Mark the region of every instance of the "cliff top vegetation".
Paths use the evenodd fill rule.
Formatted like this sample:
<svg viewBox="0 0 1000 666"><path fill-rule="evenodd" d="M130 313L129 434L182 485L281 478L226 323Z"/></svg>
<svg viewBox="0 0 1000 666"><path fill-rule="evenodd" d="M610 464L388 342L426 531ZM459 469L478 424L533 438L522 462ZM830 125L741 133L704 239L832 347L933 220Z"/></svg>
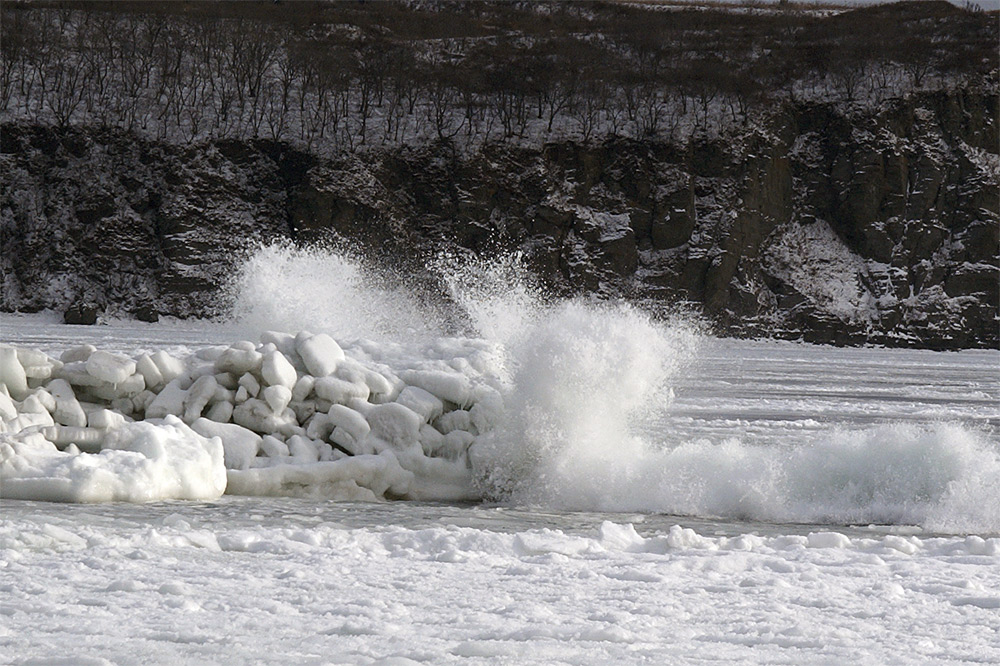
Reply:
<svg viewBox="0 0 1000 666"><path fill-rule="evenodd" d="M921 0L837 11L796 5L724 7L615 2L512 3L506 2L4 2L0 43L0 113L6 121L122 128L158 139L187 142L225 138L261 138L291 142L322 154L448 139L467 146L499 141L536 143L564 139L591 141L611 136L682 141L693 134L744 125L788 101L830 101L869 108L920 89L997 85L999 26L993 14L940 1Z"/></svg>

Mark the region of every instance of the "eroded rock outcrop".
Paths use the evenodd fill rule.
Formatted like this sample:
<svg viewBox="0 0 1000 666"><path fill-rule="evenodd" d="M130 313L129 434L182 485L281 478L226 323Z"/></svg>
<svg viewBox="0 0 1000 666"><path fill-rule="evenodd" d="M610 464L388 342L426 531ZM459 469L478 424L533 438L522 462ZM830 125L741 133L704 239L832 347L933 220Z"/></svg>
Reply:
<svg viewBox="0 0 1000 666"><path fill-rule="evenodd" d="M492 145L467 156L450 144L368 151L338 159L320 159L271 142L224 142L182 149L143 141L121 133L4 126L2 170L6 187L0 197L4 310L62 309L87 301L109 312L205 315L220 310L219 290L244 247L281 236L303 242L339 238L361 243L379 257L394 257L416 275L425 259L449 247L480 253L519 248L546 283L560 293L588 292L638 300L655 307L671 307L679 301L696 304L723 334L799 337L819 342L909 344L942 348L997 346L1000 224L999 97L991 92L927 93L891 103L877 114L818 104L794 106L774 115L767 125L740 130L723 137L696 137L686 146L612 139L600 145L553 144L537 149Z"/></svg>

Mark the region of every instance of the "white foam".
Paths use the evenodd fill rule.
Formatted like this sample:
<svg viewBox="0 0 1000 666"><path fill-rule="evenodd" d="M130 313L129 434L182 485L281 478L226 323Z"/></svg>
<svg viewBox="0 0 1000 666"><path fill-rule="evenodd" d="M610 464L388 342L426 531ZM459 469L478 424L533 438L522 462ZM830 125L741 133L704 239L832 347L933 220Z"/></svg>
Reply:
<svg viewBox="0 0 1000 666"><path fill-rule="evenodd" d="M625 305L598 305L568 301L542 314L507 344L507 364L514 370L504 394L504 413L495 428L475 445L474 461L482 484L491 495L522 502L561 502L572 495L581 506L598 503L608 490L586 480L600 475L602 470L618 470L639 464L643 443L631 433L631 421L640 417L643 410L661 405L667 396L662 391L670 374L689 353L696 338L684 328L670 329L658 326L649 317Z"/></svg>
<svg viewBox="0 0 1000 666"><path fill-rule="evenodd" d="M1000 477L1000 458L996 446L969 428L956 425L921 426L896 424L848 431L831 431L816 440L794 448L746 444L732 438L717 444L703 439L664 450L636 440L624 440L625 446L611 444L600 452L545 448L531 462L533 468L518 479L517 500L574 510L645 511L767 522L846 524L911 524L942 532L1000 532L1000 487L994 481Z"/></svg>
<svg viewBox="0 0 1000 666"><path fill-rule="evenodd" d="M234 327L255 339L263 332L273 330L293 331L308 330L325 332L338 340L351 340L359 338L408 340L417 337L436 337L441 332L413 292L386 286L394 280L378 276L371 267L345 254L316 249L297 249L288 244L278 243L261 247L251 254L232 286Z"/></svg>

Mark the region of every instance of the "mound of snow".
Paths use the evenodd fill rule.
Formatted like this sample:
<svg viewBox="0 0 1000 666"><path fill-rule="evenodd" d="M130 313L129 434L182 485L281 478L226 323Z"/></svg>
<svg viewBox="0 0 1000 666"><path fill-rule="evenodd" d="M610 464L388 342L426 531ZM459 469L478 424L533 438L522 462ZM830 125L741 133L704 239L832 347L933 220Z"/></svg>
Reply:
<svg viewBox="0 0 1000 666"><path fill-rule="evenodd" d="M298 495L371 500L388 496L427 499L476 498L467 452L490 418L471 418L472 414L497 412L496 373L476 341L437 341L431 349L376 348L363 343L345 348L328 335L304 332L294 335L267 331L259 344L243 340L228 347L206 347L179 359L162 350L132 358L85 345L68 351L58 361L34 350L0 347L0 433L4 433L0 474L4 497L82 502L212 498L224 492L253 495ZM382 363L388 359L400 366L398 371ZM447 434L436 429L435 423L446 424Z"/></svg>
<svg viewBox="0 0 1000 666"><path fill-rule="evenodd" d="M21 436L0 435L0 497L68 502L101 502L116 501L139 502L168 499L206 500L220 497L227 487L221 440L217 438L208 439L195 432L176 417L169 416L161 421L135 422L122 425L108 434L99 454L82 453L72 444L61 451L38 430Z"/></svg>

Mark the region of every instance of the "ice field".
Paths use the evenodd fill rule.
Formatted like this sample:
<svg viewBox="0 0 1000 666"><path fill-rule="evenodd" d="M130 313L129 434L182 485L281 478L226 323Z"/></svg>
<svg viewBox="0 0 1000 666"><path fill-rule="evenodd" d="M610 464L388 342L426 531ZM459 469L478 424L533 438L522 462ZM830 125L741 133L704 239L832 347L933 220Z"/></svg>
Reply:
<svg viewBox="0 0 1000 666"><path fill-rule="evenodd" d="M997 663L1000 654L1000 352L840 349L800 344L712 339L681 318L660 322L624 305L545 300L506 266L455 274L451 294L465 315L460 332L407 293L391 290L342 257L267 247L250 263L237 284L233 320L223 323L176 322L65 326L44 315L0 317L0 418L0 654L4 663L542 664L669 663Z"/></svg>

